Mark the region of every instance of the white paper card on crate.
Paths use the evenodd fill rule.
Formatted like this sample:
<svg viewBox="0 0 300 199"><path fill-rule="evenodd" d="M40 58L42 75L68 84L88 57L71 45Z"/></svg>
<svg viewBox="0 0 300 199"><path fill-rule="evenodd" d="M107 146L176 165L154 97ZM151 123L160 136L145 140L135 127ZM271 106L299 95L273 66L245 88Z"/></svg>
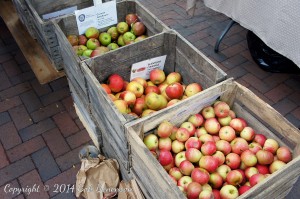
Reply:
<svg viewBox="0 0 300 199"><path fill-rule="evenodd" d="M77 6L73 6L68 8L67 8L57 11L50 13L49 13L42 15L42 18L45 20L47 20L61 16L74 13L74 11L78 10L77 9Z"/></svg>
<svg viewBox="0 0 300 199"><path fill-rule="evenodd" d="M101 5L102 4L102 0L93 0L94 5Z"/></svg>
<svg viewBox="0 0 300 199"><path fill-rule="evenodd" d="M114 24L117 24L117 16L116 1L110 1L105 3L98 5L75 11L76 18L78 29L79 34L84 34L87 28L91 27L95 27L98 29L104 28L110 26Z"/></svg>
<svg viewBox="0 0 300 199"><path fill-rule="evenodd" d="M162 55L164 56L161 56L146 60L133 64L131 70L130 81L135 78L137 77L141 77L145 79L149 79L150 73L152 70L158 68L162 70L164 69L164 65L166 60L166 55Z"/></svg>

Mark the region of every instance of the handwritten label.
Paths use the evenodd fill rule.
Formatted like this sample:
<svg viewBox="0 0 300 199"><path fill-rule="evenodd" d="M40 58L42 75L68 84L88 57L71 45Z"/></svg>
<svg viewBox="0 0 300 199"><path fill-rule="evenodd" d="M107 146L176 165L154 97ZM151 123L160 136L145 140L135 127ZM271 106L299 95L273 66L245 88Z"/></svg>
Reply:
<svg viewBox="0 0 300 199"><path fill-rule="evenodd" d="M152 70L158 68L162 70L164 69L164 67L166 59L166 55L162 55L164 56L157 57L139 62L132 65L130 79L130 81L135 78L137 77L141 77L145 79L149 79L150 73Z"/></svg>
<svg viewBox="0 0 300 199"><path fill-rule="evenodd" d="M118 20L117 21L117 16L116 1L110 1L105 3L97 5L83 9L75 11L76 18L78 29L79 34L84 34L87 28L92 27L94 27L98 29L104 28L112 25L117 24Z"/></svg>
<svg viewBox="0 0 300 199"><path fill-rule="evenodd" d="M47 20L61 16L74 13L74 11L78 10L77 9L77 6L72 6L74 7L71 7L57 11L50 13L42 15L42 18L45 20Z"/></svg>

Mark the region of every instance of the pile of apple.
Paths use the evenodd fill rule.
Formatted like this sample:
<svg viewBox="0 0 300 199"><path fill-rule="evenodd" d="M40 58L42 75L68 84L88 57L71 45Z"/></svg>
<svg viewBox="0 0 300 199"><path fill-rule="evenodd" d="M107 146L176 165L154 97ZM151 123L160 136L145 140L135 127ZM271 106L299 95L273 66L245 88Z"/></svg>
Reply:
<svg viewBox="0 0 300 199"><path fill-rule="evenodd" d="M146 80L142 78L138 77L133 79L129 82L125 81L121 76L117 74L113 74L109 76L107 83L102 83L101 85L114 103L117 108L121 113L126 114L130 114L136 117L144 117L154 112L174 104L203 90L202 89L201 85L197 83L191 83L186 86L181 82L182 78L179 72L173 72L167 75L160 69L153 69L150 73L150 80Z"/></svg>
<svg viewBox="0 0 300 199"><path fill-rule="evenodd" d="M145 35L146 29L145 25L141 22L136 14L131 13L126 15L125 21L120 22L115 26L111 27L105 32L100 32L97 28L93 27L88 28L83 35L76 35L72 34L66 36L76 54L80 56L91 57L97 56L126 45L143 40L148 37Z"/></svg>
<svg viewBox="0 0 300 199"><path fill-rule="evenodd" d="M173 125L167 121L160 123L153 133L146 135L143 140L145 145L158 160L179 188L190 199L212 198L233 199L244 193L257 184L261 182L271 174L285 166L288 162L292 160L292 154L288 147L280 146L276 140L257 133L247 123L243 118L238 118L225 101L217 101L210 106L205 107L200 113L192 115L178 127Z"/></svg>

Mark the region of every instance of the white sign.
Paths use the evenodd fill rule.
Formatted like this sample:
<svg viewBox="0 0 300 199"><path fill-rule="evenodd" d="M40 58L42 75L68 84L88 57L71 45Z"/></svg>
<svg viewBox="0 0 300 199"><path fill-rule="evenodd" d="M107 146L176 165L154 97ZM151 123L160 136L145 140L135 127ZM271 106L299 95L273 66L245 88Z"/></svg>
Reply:
<svg viewBox="0 0 300 199"><path fill-rule="evenodd" d="M149 79L150 73L152 70L158 68L162 70L164 69L165 59L166 61L166 55L158 57L157 57L147 60L146 60L133 64L131 70L130 81L133 79L137 77L141 77L145 79Z"/></svg>
<svg viewBox="0 0 300 199"><path fill-rule="evenodd" d="M107 27L117 23L117 16L116 1L110 1L105 3L97 5L83 9L75 11L76 18L79 34L84 34L87 28L92 27L99 29Z"/></svg>
<svg viewBox="0 0 300 199"><path fill-rule="evenodd" d="M101 5L102 4L102 0L93 0L94 5Z"/></svg>
<svg viewBox="0 0 300 199"><path fill-rule="evenodd" d="M57 11L50 13L42 15L42 17L45 21L46 20L54 18L65 15L74 13L75 10L77 10L77 6L73 6L73 7L66 8L62 10Z"/></svg>

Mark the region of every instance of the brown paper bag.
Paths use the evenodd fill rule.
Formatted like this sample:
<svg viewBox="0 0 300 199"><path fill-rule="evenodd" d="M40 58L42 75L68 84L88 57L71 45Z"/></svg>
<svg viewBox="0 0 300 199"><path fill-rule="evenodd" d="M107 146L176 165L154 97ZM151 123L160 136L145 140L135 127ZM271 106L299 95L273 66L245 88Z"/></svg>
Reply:
<svg viewBox="0 0 300 199"><path fill-rule="evenodd" d="M132 180L128 182L124 181L121 181L119 186L118 199L144 199L144 197L135 180L133 178Z"/></svg>
<svg viewBox="0 0 300 199"><path fill-rule="evenodd" d="M81 167L76 176L76 196L79 197L80 195L88 199L106 199L111 198L117 195L117 189L119 185L120 180L119 173L119 166L118 162L114 159L105 159L105 157L99 154L98 158L90 158L81 160Z"/></svg>

